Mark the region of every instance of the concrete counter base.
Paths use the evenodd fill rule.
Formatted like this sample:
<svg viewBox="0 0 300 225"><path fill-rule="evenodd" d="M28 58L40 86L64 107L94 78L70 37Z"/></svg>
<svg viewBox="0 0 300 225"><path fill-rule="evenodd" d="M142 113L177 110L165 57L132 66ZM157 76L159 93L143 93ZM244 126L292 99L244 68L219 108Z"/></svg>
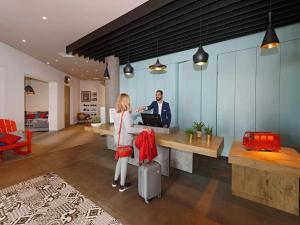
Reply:
<svg viewBox="0 0 300 225"><path fill-rule="evenodd" d="M162 175L167 176L171 175L170 174L170 167L171 167L184 171L191 173L192 173L193 169L193 153L185 152L178 151L170 148L163 147L158 145L157 148L158 151L158 155L154 160L161 164L162 171ZM107 148L115 151L116 147L112 136L107 136L105 137L106 141L106 146ZM134 154L135 158L129 160L129 163L133 165L138 166L139 155L139 151L134 145Z"/></svg>

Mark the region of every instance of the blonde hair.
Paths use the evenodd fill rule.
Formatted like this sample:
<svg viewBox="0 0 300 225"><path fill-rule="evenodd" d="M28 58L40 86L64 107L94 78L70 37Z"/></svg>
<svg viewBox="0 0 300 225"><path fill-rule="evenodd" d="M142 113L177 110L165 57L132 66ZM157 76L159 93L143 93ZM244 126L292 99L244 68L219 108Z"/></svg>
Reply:
<svg viewBox="0 0 300 225"><path fill-rule="evenodd" d="M116 112L118 113L128 111L131 113L131 108L130 99L129 95L125 93L122 93L118 96L115 107L116 108Z"/></svg>

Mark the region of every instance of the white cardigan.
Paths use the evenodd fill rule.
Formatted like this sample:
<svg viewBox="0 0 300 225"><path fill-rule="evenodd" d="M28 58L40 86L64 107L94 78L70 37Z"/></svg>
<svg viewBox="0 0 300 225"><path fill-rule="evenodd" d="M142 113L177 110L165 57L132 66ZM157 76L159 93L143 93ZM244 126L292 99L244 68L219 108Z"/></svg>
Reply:
<svg viewBox="0 0 300 225"><path fill-rule="evenodd" d="M125 111L123 117L123 121L120 136L120 146L133 146L133 134L137 134L143 131L143 128L134 128L133 125L133 118L132 114L127 111ZM120 113L115 112L114 117L114 141L117 147L118 144L118 134L120 127L121 118L122 112Z"/></svg>

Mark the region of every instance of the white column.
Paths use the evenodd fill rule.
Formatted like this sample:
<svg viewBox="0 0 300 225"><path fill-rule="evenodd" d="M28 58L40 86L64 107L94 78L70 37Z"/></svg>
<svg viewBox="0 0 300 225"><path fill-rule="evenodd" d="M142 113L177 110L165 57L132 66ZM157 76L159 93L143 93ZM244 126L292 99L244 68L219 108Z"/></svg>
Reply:
<svg viewBox="0 0 300 225"><path fill-rule="evenodd" d="M52 131L58 130L58 84L55 82L49 82L49 119L49 130ZM64 100L64 97L63 98Z"/></svg>
<svg viewBox="0 0 300 225"><path fill-rule="evenodd" d="M105 97L106 117L106 122L109 122L109 108L113 108L115 107L115 103L120 91L120 87L119 83L120 77L120 67L119 58L112 56L110 56L106 58L106 62L108 63L108 68L110 76L110 80L106 80L105 83Z"/></svg>

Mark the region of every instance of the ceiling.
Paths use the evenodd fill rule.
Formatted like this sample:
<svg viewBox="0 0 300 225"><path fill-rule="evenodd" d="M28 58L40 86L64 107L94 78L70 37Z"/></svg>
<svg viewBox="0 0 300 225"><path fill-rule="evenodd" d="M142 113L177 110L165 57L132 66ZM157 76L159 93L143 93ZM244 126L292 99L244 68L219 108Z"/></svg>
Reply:
<svg viewBox="0 0 300 225"><path fill-rule="evenodd" d="M77 55L86 57L88 59L101 61L105 57L113 54L120 57L121 64L126 63L128 58L128 45L130 50L130 61L132 62L154 57L157 55L157 41L158 39L158 54L163 55L193 48L199 46L200 40L200 15L202 15L202 44L206 45L258 32L264 31L268 22L269 0L203 0L151 0L133 10L119 18L87 35L66 47L67 52ZM272 23L274 28L294 23L300 22L300 0L272 0Z"/></svg>
<svg viewBox="0 0 300 225"><path fill-rule="evenodd" d="M24 1L16 0L2 0L0 8L0 41L5 43L40 60L45 63L49 62L50 65L66 73L77 77L81 79L91 79L99 76L103 74L103 64L93 60L90 61L81 57L62 57L65 53L65 47L70 43L75 41L81 37L110 22L147 1L145 0L124 0L120 1L108 0L35 0L28 0ZM42 19L43 16L47 17L47 21ZM21 41L26 39L26 43Z"/></svg>

